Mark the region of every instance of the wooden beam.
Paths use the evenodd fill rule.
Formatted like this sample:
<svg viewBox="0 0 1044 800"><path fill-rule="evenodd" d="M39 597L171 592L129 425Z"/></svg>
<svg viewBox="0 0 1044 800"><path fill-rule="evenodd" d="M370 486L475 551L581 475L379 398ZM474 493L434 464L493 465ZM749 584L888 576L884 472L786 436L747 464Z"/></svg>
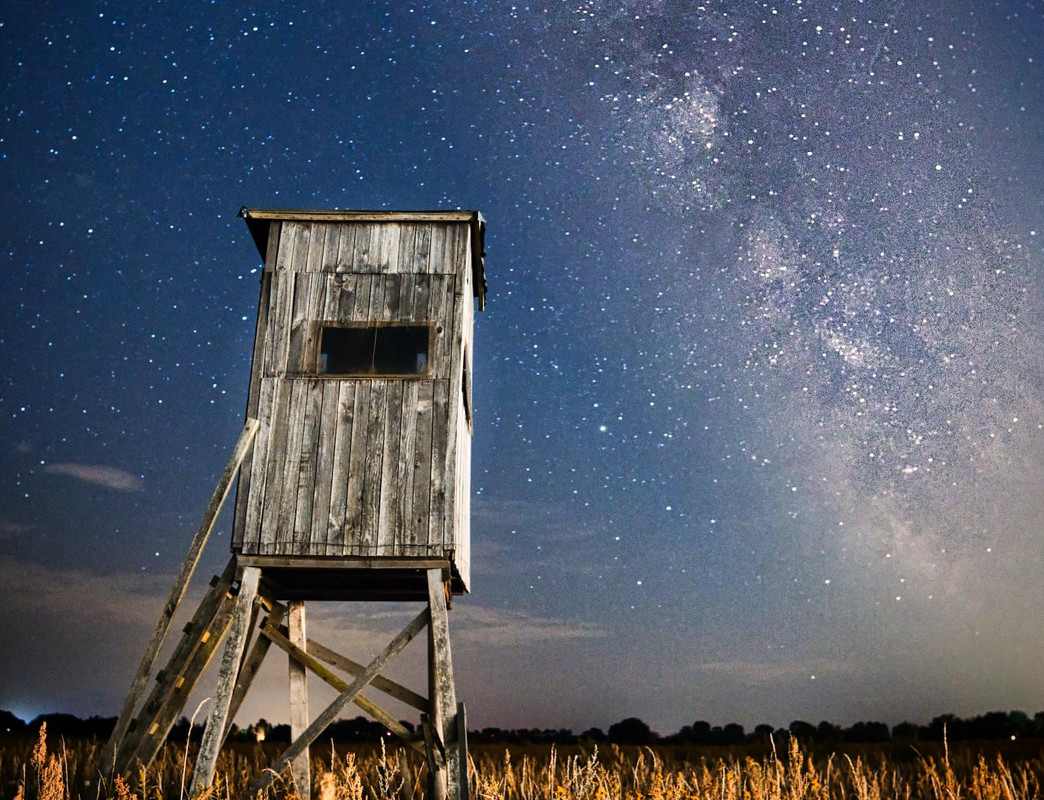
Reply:
<svg viewBox="0 0 1044 800"><path fill-rule="evenodd" d="M426 712L429 706L428 699L410 689L378 674L372 682L372 687L422 712ZM338 653L314 640L308 639L308 651L329 664L353 676L357 675L364 670L364 666Z"/></svg>
<svg viewBox="0 0 1044 800"><path fill-rule="evenodd" d="M389 644L367 667L312 723L307 730L280 755L269 769L265 770L243 794L241 800L247 800L269 786L274 776L280 775L298 754L310 745L335 719L342 709L354 699L391 660L430 622L430 611L426 608L392 640Z"/></svg>
<svg viewBox="0 0 1044 800"><path fill-rule="evenodd" d="M214 620L228 600L228 592L236 573L235 559L231 558L221 576L215 576L192 618L185 627L182 637L167 663L156 676L157 683L136 717L128 727L114 751L108 764L110 775L125 774L133 762L140 744L172 696L179 680L191 669L190 663L197 651L206 641L209 635L223 635L225 628L221 628L219 633L214 627Z"/></svg>
<svg viewBox="0 0 1044 800"><path fill-rule="evenodd" d="M446 750L447 767L443 785L441 780L436 780L434 788L436 800L440 800L444 797L450 800L460 800L460 761L458 749L454 746L457 732L456 714L457 710L450 649L447 606L448 589L441 570L428 570L429 607L431 615L429 647L429 667L432 693L432 718Z"/></svg>
<svg viewBox="0 0 1044 800"><path fill-rule="evenodd" d="M183 598L203 550L230 489L232 481L250 448L260 424L256 419L248 419L238 439L229 462L221 476L177 576L134 678L100 762L103 772L114 764L114 756L128 730L172 621Z"/></svg>
<svg viewBox="0 0 1044 800"><path fill-rule="evenodd" d="M429 558L340 556L312 557L296 556L240 555L239 563L242 567L255 566L265 569L279 568L290 569L321 569L334 570L342 573L347 570L360 570L364 571L388 569L414 569L418 571L433 569L449 569L450 563L447 559Z"/></svg>
<svg viewBox="0 0 1044 800"><path fill-rule="evenodd" d="M305 661L296 654L306 654L307 645L306 626L306 607L304 601L293 601L289 603L287 617L290 642L293 646L293 651L288 651L289 690L291 739L297 739L307 728L309 723L308 714L307 667ZM304 800L310 800L311 780L309 758L309 748L306 747L291 763L292 782L298 796Z"/></svg>
<svg viewBox="0 0 1044 800"><path fill-rule="evenodd" d="M230 632L227 639L214 700L201 744L192 780L193 795L200 794L212 784L217 759L224 737L233 692L237 677L236 672L240 663L249 633L248 626L253 602L257 592L260 575L260 569L247 567L243 572L235 604Z"/></svg>
<svg viewBox="0 0 1044 800"><path fill-rule="evenodd" d="M135 747L124 764L120 765L120 774L126 774L137 760L147 766L156 758L177 718L183 711L189 696L202 676L231 624L234 601L226 596L211 624L200 638L199 646L195 648L189 661L180 674L174 676L173 687L148 727L141 729Z"/></svg>
<svg viewBox="0 0 1044 800"><path fill-rule="evenodd" d="M291 658L305 665L319 677L339 692L343 692L349 687L348 683L332 672L328 668L309 653L302 650L290 641L286 627L276 628L267 624L262 631L263 636L270 638L272 642L287 652ZM360 694L355 697L352 702L390 730L419 752L424 752L422 748L408 729L377 705Z"/></svg>
<svg viewBox="0 0 1044 800"><path fill-rule="evenodd" d="M249 655L244 661L240 668L226 723L225 737L226 739L234 720L263 660L267 654L271 644L271 640L264 636L258 636L254 643ZM272 609L263 625L271 623L277 625L281 622L286 611L286 607L277 603L268 603Z"/></svg>
<svg viewBox="0 0 1044 800"><path fill-rule="evenodd" d="M469 768L468 745L466 715L464 703L460 701L457 708L457 741L460 765L460 800L470 800Z"/></svg>

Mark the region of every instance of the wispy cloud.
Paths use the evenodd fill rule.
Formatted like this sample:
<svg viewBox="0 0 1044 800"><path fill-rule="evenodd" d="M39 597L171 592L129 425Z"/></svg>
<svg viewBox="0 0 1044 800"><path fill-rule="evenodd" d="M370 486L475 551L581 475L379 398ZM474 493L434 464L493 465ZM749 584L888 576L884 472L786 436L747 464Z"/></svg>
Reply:
<svg viewBox="0 0 1044 800"><path fill-rule="evenodd" d="M80 570L61 569L0 557L0 612L37 614L41 610L68 617L83 625L92 626L107 622L141 626L155 623L170 585L172 576L149 573L122 573L99 575Z"/></svg>
<svg viewBox="0 0 1044 800"><path fill-rule="evenodd" d="M700 672L732 678L755 684L773 684L789 680L812 680L816 677L835 676L849 671L850 667L843 662L821 659L811 659L798 661L780 662L730 661L705 662L696 666Z"/></svg>
<svg viewBox="0 0 1044 800"><path fill-rule="evenodd" d="M0 518L0 541L7 540L11 540L23 535L33 530L34 526L27 524L19 523L6 519Z"/></svg>
<svg viewBox="0 0 1044 800"><path fill-rule="evenodd" d="M599 638L608 635L605 630L591 623L535 616L520 612L515 612L478 606L462 606L454 611L451 623L459 630L459 638L463 641L491 646L512 646L544 642Z"/></svg>
<svg viewBox="0 0 1044 800"><path fill-rule="evenodd" d="M449 620L453 640L491 647L514 646L546 642L564 642L605 637L608 632L592 623L531 615L520 611L509 611L460 603L454 605ZM323 635L372 646L382 645L418 611L420 606L403 606L375 612L358 608L348 610L316 604L309 621L315 623L315 630L323 630Z"/></svg>
<svg viewBox="0 0 1044 800"><path fill-rule="evenodd" d="M70 463L57 463L44 466L44 471L50 474L63 475L75 478L91 484L125 492L141 491L141 481L139 477L127 471L112 467L97 465Z"/></svg>

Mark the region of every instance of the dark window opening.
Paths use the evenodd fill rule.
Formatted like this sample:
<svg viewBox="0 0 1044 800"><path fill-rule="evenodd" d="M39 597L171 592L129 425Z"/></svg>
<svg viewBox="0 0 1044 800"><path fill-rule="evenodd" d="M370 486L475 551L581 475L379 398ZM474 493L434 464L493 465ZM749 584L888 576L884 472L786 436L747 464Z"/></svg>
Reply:
<svg viewBox="0 0 1044 800"><path fill-rule="evenodd" d="M428 373L429 327L425 325L372 325L350 327L324 326L321 330L318 370L320 374L339 375L419 375Z"/></svg>

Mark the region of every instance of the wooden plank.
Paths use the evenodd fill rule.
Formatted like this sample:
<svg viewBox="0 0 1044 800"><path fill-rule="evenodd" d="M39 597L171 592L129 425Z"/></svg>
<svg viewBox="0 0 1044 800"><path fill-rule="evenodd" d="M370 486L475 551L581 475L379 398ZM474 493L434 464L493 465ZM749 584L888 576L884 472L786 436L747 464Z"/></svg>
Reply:
<svg viewBox="0 0 1044 800"><path fill-rule="evenodd" d="M318 428L318 448L315 467L315 476L311 520L307 545L303 551L313 555L325 555L330 516L330 508L333 491L334 467L338 435L338 424L340 416L340 391L344 382L336 381L321 381L318 388L321 394L320 418Z"/></svg>
<svg viewBox="0 0 1044 800"><path fill-rule="evenodd" d="M416 264L415 255L418 230L420 226L416 223L406 222L399 224L400 230L395 272L406 275L415 272Z"/></svg>
<svg viewBox="0 0 1044 800"><path fill-rule="evenodd" d="M246 553L257 553L261 536L262 514L262 505L270 472L274 406L278 380L263 377L259 399L258 417L260 425L254 444L249 462L251 466L251 478L246 498L243 521L238 541L233 542L233 548ZM237 520L240 511L237 507ZM243 486L241 477L240 488Z"/></svg>
<svg viewBox="0 0 1044 800"><path fill-rule="evenodd" d="M376 554L380 556L393 556L402 554L396 550L396 539L401 537L402 530L401 475L401 463L400 458L404 421L402 412L403 380L388 380L383 382L387 399L387 407L383 434L384 445L378 504L378 524L376 546Z"/></svg>
<svg viewBox="0 0 1044 800"><path fill-rule="evenodd" d="M312 723L307 730L290 745L273 763L241 796L241 800L248 800L269 786L273 778L277 776L335 720L345 706L349 704L396 655L427 625L430 618L430 609L425 609L401 632L389 644L367 667Z"/></svg>
<svg viewBox="0 0 1044 800"><path fill-rule="evenodd" d="M431 224L418 224L414 243L413 260L413 264L410 271L416 274L424 274L430 272L430 255L432 228Z"/></svg>
<svg viewBox="0 0 1044 800"><path fill-rule="evenodd" d="M374 251L378 248L377 240L379 225L374 222L369 222L358 225L356 231L353 264L353 271L360 273L374 273L380 271L375 268L376 255Z"/></svg>
<svg viewBox="0 0 1044 800"><path fill-rule="evenodd" d="M418 400L421 382L415 381L402 381L402 406L397 474L396 504L392 507L396 517L396 545L395 550L397 554L409 555L416 552L413 519L413 505L416 471L416 445L418 437L417 423L422 422L418 414Z"/></svg>
<svg viewBox="0 0 1044 800"><path fill-rule="evenodd" d="M356 233L359 228L356 224L344 223L338 226L340 233L337 250L331 270L338 273L349 273L355 271L355 249Z"/></svg>
<svg viewBox="0 0 1044 800"><path fill-rule="evenodd" d="M449 638L446 585L443 580L443 573L438 570L428 570L427 574L431 617L429 636L431 658L429 668L432 680L432 718L446 748L446 796L458 799L460 788L460 754L456 746L456 713L457 709ZM440 792L436 786L436 797Z"/></svg>
<svg viewBox="0 0 1044 800"><path fill-rule="evenodd" d="M304 223L296 220L286 220L282 226L281 237L278 247L274 270L279 271L294 271L295 251Z"/></svg>
<svg viewBox="0 0 1044 800"><path fill-rule="evenodd" d="M244 219L328 221L371 222L408 221L430 222L434 221L455 222L465 222L474 220L479 216L478 212L469 210L445 211L369 211L328 209L314 210L270 209L244 209L239 213Z"/></svg>
<svg viewBox="0 0 1044 800"><path fill-rule="evenodd" d="M323 394L323 381L316 379L301 381L301 401L303 405L300 460L296 478L296 510L291 526L293 533L293 553L316 555L309 549L312 535L312 518L316 488L316 480L320 447L321 417Z"/></svg>
<svg viewBox="0 0 1044 800"><path fill-rule="evenodd" d="M292 568L345 571L398 570L424 570L432 568L449 569L450 563L447 558L399 557L392 558L382 557L349 556L342 561L331 561L322 557L314 557L287 555L259 556L240 556L237 560L240 566L257 566L263 569Z"/></svg>
<svg viewBox="0 0 1044 800"><path fill-rule="evenodd" d="M400 295L403 275L392 274L384 276L381 280L383 287L383 298L378 313L377 320L388 322L400 322L401 299Z"/></svg>
<svg viewBox="0 0 1044 800"><path fill-rule="evenodd" d="M370 393L365 422L365 461L360 465L362 472L361 489L358 498L360 516L357 542L359 555L377 555L377 550L381 503L381 484L385 454L386 421L388 412L388 380L371 380Z"/></svg>
<svg viewBox="0 0 1044 800"><path fill-rule="evenodd" d="M448 426L450 401L448 394L448 382L444 380L434 381L433 394L432 455L430 485L430 512L427 542L429 546L429 554L441 552L445 539L447 512L447 480L451 473L448 462L450 431Z"/></svg>
<svg viewBox="0 0 1044 800"><path fill-rule="evenodd" d="M269 628L263 631L264 635L286 651L292 661L298 661L339 692L348 688L349 684L328 669L309 652L292 642L285 626L279 629ZM424 748L415 741L414 735L393 717L360 693L351 701L356 705L402 739L410 746L422 753ZM375 685L381 676L374 676L372 684ZM292 767L292 771L296 776L296 769ZM310 640L307 646L311 647ZM365 668L360 667L360 672Z"/></svg>
<svg viewBox="0 0 1044 800"><path fill-rule="evenodd" d="M306 425L305 417L308 410L306 381L301 380L290 381L290 401L286 420L287 434L286 454L282 469L281 483L282 487L277 513L277 519L271 548L266 548L265 553L293 553L293 539L299 483Z"/></svg>
<svg viewBox="0 0 1044 800"><path fill-rule="evenodd" d="M224 737L233 692L237 677L236 673L249 634L248 625L255 596L257 592L260 575L260 569L248 567L244 569L235 603L232 620L222 660L221 669L212 707L203 736L192 780L192 794L197 795L208 789L212 783L217 759Z"/></svg>
<svg viewBox="0 0 1044 800"><path fill-rule="evenodd" d="M330 223L315 221L309 222L310 237L309 248L299 269L312 274L323 273L324 253L328 235L332 226Z"/></svg>
<svg viewBox="0 0 1044 800"><path fill-rule="evenodd" d="M139 742L151 727L155 719L172 693L177 682L184 673L196 649L200 644L227 596L229 588L235 576L236 565L234 556L228 563L222 575L213 577L200 604L184 629L182 637L164 667L156 676L156 684L135 720L133 726L128 726L114 750L106 759L105 764L116 773L121 773L128 767Z"/></svg>
<svg viewBox="0 0 1044 800"><path fill-rule="evenodd" d="M401 233L401 222L388 222L373 225L377 235L375 271L385 274L398 272L399 241Z"/></svg>
<svg viewBox="0 0 1044 800"><path fill-rule="evenodd" d="M355 432L355 397L359 383L351 380L329 384L338 388L338 398L336 410L336 435L332 460L331 475L331 487L324 548L324 555L343 555L346 551L346 510L349 494L349 478L352 453L352 443Z"/></svg>
<svg viewBox="0 0 1044 800"><path fill-rule="evenodd" d="M289 374L317 373L318 359L320 322L322 315L328 278L322 274L302 273L295 276L293 307L285 370Z"/></svg>
<svg viewBox="0 0 1044 800"><path fill-rule="evenodd" d="M258 636L239 670L239 675L233 693L226 724L225 739L253 681L271 645L271 641L266 636ZM270 602L272 610L262 626L269 624L279 626L286 612L286 606L279 603Z"/></svg>
<svg viewBox="0 0 1044 800"><path fill-rule="evenodd" d="M449 363L449 395L447 428L449 445L445 460L446 466L445 484L446 490L446 526L442 543L444 550L453 550L455 533L459 519L460 492L459 455L462 428L465 424L462 411L463 383L463 320L465 303L462 294L462 284L465 279L458 274L454 278L454 289L447 333L447 355Z"/></svg>
<svg viewBox="0 0 1044 800"><path fill-rule="evenodd" d="M117 720L117 724L103 754L102 764L110 764L123 737L126 733L135 710L143 695L149 678L174 616L182 602L203 550L230 489L233 478L249 451L260 425L256 419L248 419L239 435L229 461L220 477L174 582L151 638L147 646Z"/></svg>
<svg viewBox="0 0 1044 800"><path fill-rule="evenodd" d="M308 231L299 224L287 223L284 228L280 243L276 266L271 283L272 288L267 340L265 347L265 374L269 376L283 374L287 371L290 335L294 301L297 262L302 254L307 252L308 242Z"/></svg>
<svg viewBox="0 0 1044 800"><path fill-rule="evenodd" d="M459 702L457 709L457 739L458 757L460 765L460 776L459 793L460 800L470 800L469 763L466 712L464 702Z"/></svg>
<svg viewBox="0 0 1044 800"><path fill-rule="evenodd" d="M296 652L289 652L290 722L292 740L296 739L307 729L309 722L306 661L296 653L305 654L307 646L305 602L293 601L288 604L288 638ZM292 781L298 795L303 800L309 800L310 796L311 777L309 758L309 750L306 746L290 764Z"/></svg>
<svg viewBox="0 0 1044 800"><path fill-rule="evenodd" d="M409 542L411 548L424 548L425 554L430 541L429 534L431 515L431 479L434 454L433 447L434 383L427 381L416 383L417 397L414 427L415 435L412 482L412 494L410 507Z"/></svg>
<svg viewBox="0 0 1044 800"><path fill-rule="evenodd" d="M294 382L286 379L276 379L274 390L273 410L270 420L270 432L269 456L266 463L266 479L261 498L262 504L258 543L255 553L268 554L277 552L277 539L279 535L280 512L282 497L287 480L285 472L289 449L289 441L291 429L290 411L293 399Z"/></svg>
<svg viewBox="0 0 1044 800"><path fill-rule="evenodd" d="M264 268L262 271L251 363L246 416L259 419L261 380L265 372L265 343L268 332L268 323L270 311L272 274L278 255L278 245L281 234L282 221L270 222ZM232 543L233 549L239 548L243 541L246 512L256 459L251 458L246 460L241 468L236 490Z"/></svg>
<svg viewBox="0 0 1044 800"><path fill-rule="evenodd" d="M372 687L420 711L427 711L429 704L428 699L404 686L382 676L378 675L372 680ZM358 663L314 640L308 639L308 649L310 654L343 671L352 676L356 676L365 669L364 665Z"/></svg>
<svg viewBox="0 0 1044 800"><path fill-rule="evenodd" d="M447 240L449 233L449 227L445 224L432 224L430 228L429 247L427 270L428 274L447 274L453 271L446 266L447 256Z"/></svg>
<svg viewBox="0 0 1044 800"><path fill-rule="evenodd" d="M447 379L452 375L451 349L453 332L452 316L453 304L454 277L445 275L431 275L430 314L432 325L430 351L432 374L434 378Z"/></svg>
<svg viewBox="0 0 1044 800"><path fill-rule="evenodd" d="M365 500L368 448L367 430L370 413L370 404L373 381L360 381L355 383L353 418L350 449L351 455L346 491L346 510L343 528L345 540L345 549L341 555L364 555L363 530L363 511Z"/></svg>
<svg viewBox="0 0 1044 800"><path fill-rule="evenodd" d="M162 748L178 716L182 714L189 696L195 689L231 624L234 602L232 598L226 598L199 642L181 675L176 680L172 690L163 703L148 728L142 730L142 736L122 772L129 772L137 762L147 765L152 763Z"/></svg>

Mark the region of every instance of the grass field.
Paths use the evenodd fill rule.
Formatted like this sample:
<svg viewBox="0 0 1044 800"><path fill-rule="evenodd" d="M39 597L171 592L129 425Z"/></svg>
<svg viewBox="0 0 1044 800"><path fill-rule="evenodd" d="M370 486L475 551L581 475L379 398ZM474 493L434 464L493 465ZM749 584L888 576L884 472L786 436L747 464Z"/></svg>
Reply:
<svg viewBox="0 0 1044 800"><path fill-rule="evenodd" d="M808 752L792 739L766 751L660 747L573 747L480 745L472 748L469 774L472 799L483 800L884 800L1041 800L1044 781L1043 741L1038 740L1000 749L991 742L988 750L963 742L958 748L939 745L847 748L844 752ZM183 746L168 745L152 768L140 771L125 782L99 787L97 761L104 743L49 741L43 730L37 740L0 739L0 798L18 800L182 800L191 777L192 751L187 756ZM319 800L421 800L426 782L421 761L405 750L366 746L344 749L313 747L313 796ZM223 751L210 797L233 800L278 752L277 745L232 745ZM286 779L275 782L267 797L287 796Z"/></svg>

